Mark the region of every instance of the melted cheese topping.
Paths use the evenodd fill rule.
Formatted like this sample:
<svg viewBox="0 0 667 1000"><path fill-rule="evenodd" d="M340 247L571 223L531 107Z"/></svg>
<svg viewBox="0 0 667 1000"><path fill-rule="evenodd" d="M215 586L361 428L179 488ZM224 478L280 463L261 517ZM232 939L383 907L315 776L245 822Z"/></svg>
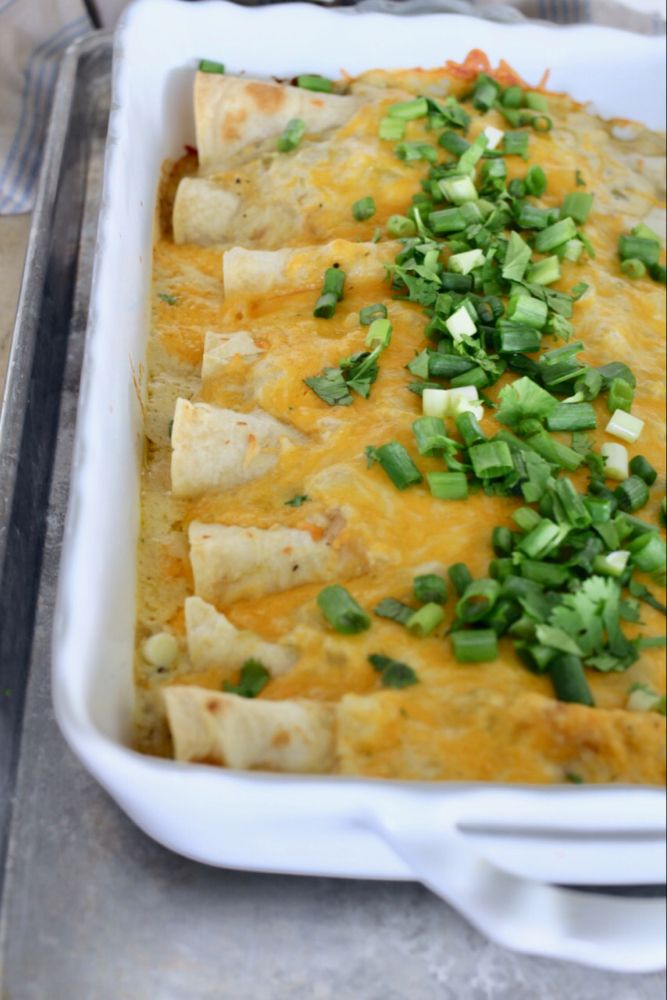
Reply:
<svg viewBox="0 0 667 1000"><path fill-rule="evenodd" d="M269 529L277 525L307 531L317 541L332 529L334 550L362 553L368 570L344 583L365 609L389 595L408 600L415 569L423 564L466 562L474 577L487 575L492 526L509 525L516 501L475 494L463 503L434 500L425 483L399 493L378 466L367 468L364 447L398 439L414 454L411 424L421 413L420 398L407 390L406 364L423 348L426 319L419 306L392 299L386 280L347 281L344 298L331 320L315 320L312 310L322 282L322 268L309 272L307 255L300 262L299 286L277 295L222 297L220 249L174 244L167 233L155 246L152 333L149 348L148 422L142 493L137 642L162 629L178 637L182 653L171 667L154 667L137 655L138 746L147 753L171 753L159 689L174 682L219 690L229 672L223 664L194 672L186 652L183 602L193 591L186 532L191 521ZM640 681L664 693L664 651L650 648L624 673L587 672L597 709L556 703L549 678L526 671L505 639L496 661L478 665L457 664L442 633L418 641L397 624L376 617L369 632L344 637L327 628L314 602L322 583L311 583L220 608L234 626L275 642L286 638L300 653L294 666L263 688L263 700L305 698L341 704L336 771L392 777L551 782L573 772L589 781L662 781L663 718L624 712L629 686ZM631 454L646 454L659 469L660 481L651 496L664 496L664 294L654 282L626 280L617 266L617 237L642 219L657 219L665 187L654 162L662 147L659 137L630 125L630 138L618 139L618 124L601 122L564 96L550 95L553 132L530 135L530 162L542 164L550 180L542 204L557 207L574 187L575 170L581 170L596 201L585 230L598 256L582 265L564 262L561 291L584 279L591 288L575 311L576 335L587 345L582 360L593 365L621 359L630 363L639 381L633 413L647 423ZM366 242L394 212L405 212L429 164L399 162L392 143L377 141L378 123L389 104L407 94L461 89L455 75L442 70L427 73L367 74L355 86L370 99L340 130L289 155L253 160L220 180L242 189L246 213L238 237L238 245L268 248L324 243L333 237ZM170 490L170 423L178 396L246 413L259 408L305 437L306 445L286 444L272 473L222 492L178 500ZM356 397L352 407L328 407L302 381L363 347L366 328L359 327L359 309L372 302L385 302L394 333L368 401ZM203 384L199 376L206 332L232 333L247 330L259 350L253 355L237 355ZM366 659L381 651L414 666L420 683L403 691L386 691L371 702L354 697L380 691L378 676ZM352 219L351 204L372 193L378 213L365 223ZM662 616L642 605L642 634L664 633ZM472 120L471 137L487 125L506 127L496 112ZM518 157L507 157L510 176L523 176L528 166ZM410 122L407 138L432 140L420 122ZM607 425L606 401L595 401L599 428ZM421 472L443 469L440 460L420 458ZM297 494L310 498L297 508L286 503ZM641 515L657 518L657 499ZM273 213L277 191L286 209ZM495 399L505 379L488 392ZM498 425L484 418L491 434ZM585 489L583 473L573 480Z"/></svg>

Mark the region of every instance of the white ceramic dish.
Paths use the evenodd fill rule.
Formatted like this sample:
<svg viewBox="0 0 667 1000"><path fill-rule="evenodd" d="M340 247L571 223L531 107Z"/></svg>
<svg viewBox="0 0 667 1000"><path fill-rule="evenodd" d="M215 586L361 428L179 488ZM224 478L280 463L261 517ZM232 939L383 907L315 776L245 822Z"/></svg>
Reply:
<svg viewBox="0 0 667 1000"><path fill-rule="evenodd" d="M653 86L663 75L663 42L602 29L505 26L446 14L407 19L329 11L300 5L246 9L224 3L184 4L168 0L147 0L126 12L116 42L113 104L72 482L54 637L54 702L62 732L85 765L143 831L174 850L210 864L253 870L370 878L419 879L451 902L491 938L518 949L626 971L657 969L664 964L664 907L661 902L612 899L554 889L541 883L602 884L656 883L665 880L665 798L662 790L630 788L538 788L408 783L241 773L147 758L132 751L132 660L139 460L142 432L137 387L142 385L156 188L161 162L192 142L191 85L198 57L223 58L231 70L283 77L314 70L330 75L377 66L436 65L479 46L494 60L505 57L529 80L538 80L546 64L553 65L551 85L593 102L606 115L638 116L657 128L664 121L664 94Z"/></svg>

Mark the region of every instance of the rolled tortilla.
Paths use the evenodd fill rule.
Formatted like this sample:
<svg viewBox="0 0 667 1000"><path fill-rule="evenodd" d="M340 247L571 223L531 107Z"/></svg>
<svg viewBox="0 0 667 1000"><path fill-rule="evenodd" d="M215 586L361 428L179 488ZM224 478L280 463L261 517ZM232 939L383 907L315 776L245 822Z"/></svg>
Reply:
<svg viewBox="0 0 667 1000"><path fill-rule="evenodd" d="M236 193L221 185L203 178L184 177L179 183L174 202L172 219L174 240L176 244L191 243L206 246L226 242L230 231L233 227L233 221L242 201Z"/></svg>
<svg viewBox="0 0 667 1000"><path fill-rule="evenodd" d="M201 375L203 382L220 373L227 365L231 359L238 356L250 359L262 353L262 349L257 346L251 335L244 330L226 334L208 331L205 336Z"/></svg>
<svg viewBox="0 0 667 1000"><path fill-rule="evenodd" d="M231 672L238 669L249 659L253 658L261 662L274 677L289 671L298 658L298 651L293 647L278 643L267 642L254 632L237 629L226 616L210 604L195 596L185 599L185 617L188 655L195 670L205 670L211 667L225 667Z"/></svg>
<svg viewBox="0 0 667 1000"><path fill-rule="evenodd" d="M178 497L195 497L207 492L226 490L260 477L274 468L279 459L281 439L287 438L295 442L302 440L301 435L260 409L247 414L202 403L192 403L184 399L177 399L171 435L172 452L171 467L172 493Z"/></svg>
<svg viewBox="0 0 667 1000"><path fill-rule="evenodd" d="M359 97L320 93L273 81L199 72L196 76L194 88L194 110L199 166L202 175L207 175L224 169L241 159L242 150L248 157L256 155L260 143L280 134L291 119L300 118L305 122L307 134L319 134L343 124L355 113L361 102Z"/></svg>
<svg viewBox="0 0 667 1000"><path fill-rule="evenodd" d="M331 770L334 761L336 709L334 705L301 699L276 702L248 699L233 694L221 693L191 686L173 686L164 689L167 717L174 744L174 755L177 760L217 764L239 769L258 769L303 773L325 773Z"/></svg>
<svg viewBox="0 0 667 1000"><path fill-rule="evenodd" d="M337 266L345 271L347 284L381 280L385 275L385 263L392 263L401 246L395 242L379 243L355 243L337 238L327 244L301 248L284 248L272 251L252 250L236 247L224 252L222 264L225 297L244 294L254 296L284 293L308 288L317 289L321 287L325 268Z"/></svg>
<svg viewBox="0 0 667 1000"><path fill-rule="evenodd" d="M347 576L358 570L359 560L332 547L327 540L314 540L308 531L278 526L268 529L210 524L193 521L189 527L190 555L196 594L205 600L224 606L240 599L254 599L309 583Z"/></svg>

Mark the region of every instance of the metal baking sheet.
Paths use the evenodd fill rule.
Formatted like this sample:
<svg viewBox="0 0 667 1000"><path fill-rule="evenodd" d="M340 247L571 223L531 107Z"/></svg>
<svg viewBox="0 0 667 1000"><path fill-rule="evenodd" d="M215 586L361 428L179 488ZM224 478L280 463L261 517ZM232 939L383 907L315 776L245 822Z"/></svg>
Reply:
<svg viewBox="0 0 667 1000"><path fill-rule="evenodd" d="M73 46L61 71L26 267L3 416L0 474L2 638L0 648L0 845L8 843L0 922L0 995L7 1000L332 1000L555 1000L568 995L595 1000L653 1000L664 996L665 976L620 976L508 953L484 940L447 906L418 885L261 875L212 869L175 855L149 840L129 822L69 752L53 720L49 679L51 622L68 486L110 99L111 43L107 35L95 34Z"/></svg>

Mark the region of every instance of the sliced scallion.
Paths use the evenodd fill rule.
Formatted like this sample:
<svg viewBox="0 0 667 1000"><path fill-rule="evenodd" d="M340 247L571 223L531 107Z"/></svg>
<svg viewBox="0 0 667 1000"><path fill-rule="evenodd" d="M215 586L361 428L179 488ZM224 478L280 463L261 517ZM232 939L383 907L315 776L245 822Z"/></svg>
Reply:
<svg viewBox="0 0 667 1000"><path fill-rule="evenodd" d="M471 629L452 632L451 638L454 654L457 661L467 663L487 662L496 659L498 654L498 644L496 632L491 629Z"/></svg>
<svg viewBox="0 0 667 1000"><path fill-rule="evenodd" d="M558 699L565 702L582 704L590 707L594 706L594 700L586 678L581 660L576 655L564 654L558 656L549 663L548 670Z"/></svg>
<svg viewBox="0 0 667 1000"><path fill-rule="evenodd" d="M448 573L451 582L458 596L462 596L472 581L472 577L467 567L464 563L456 563L449 568Z"/></svg>
<svg viewBox="0 0 667 1000"><path fill-rule="evenodd" d="M297 86L312 91L329 93L333 91L333 84L332 80L322 76L314 74L304 74L297 77Z"/></svg>
<svg viewBox="0 0 667 1000"><path fill-rule="evenodd" d="M442 606L437 603L431 602L426 604L418 610L414 612L410 619L407 621L406 626L410 632L420 637L425 637L429 635L441 624L444 619L444 612Z"/></svg>
<svg viewBox="0 0 667 1000"><path fill-rule="evenodd" d="M440 575L433 573L419 575L413 579L413 592L415 597L420 603L425 604L435 603L441 605L446 603L448 595L447 584L445 579Z"/></svg>
<svg viewBox="0 0 667 1000"><path fill-rule="evenodd" d="M279 152L290 152L297 148L301 141L306 131L306 124L301 118L294 118L287 123L282 133L277 140L276 147Z"/></svg>
<svg viewBox="0 0 667 1000"><path fill-rule="evenodd" d="M399 490L403 490L412 485L422 481L422 476L410 457L403 445L396 441L391 441L375 449L374 455L383 470Z"/></svg>
<svg viewBox="0 0 667 1000"><path fill-rule="evenodd" d="M376 205L374 199L370 196L366 196L352 203L352 215L356 221L364 221L372 217L376 212Z"/></svg>
<svg viewBox="0 0 667 1000"><path fill-rule="evenodd" d="M339 584L333 584L324 588L317 596L317 604L325 618L335 630L343 634L357 634L368 629L371 624L370 616L364 611L348 591Z"/></svg>
<svg viewBox="0 0 667 1000"><path fill-rule="evenodd" d="M467 499L468 495L468 484L466 476L463 472L446 472L435 471L427 473L427 479L431 495L437 499L446 500L460 500Z"/></svg>

